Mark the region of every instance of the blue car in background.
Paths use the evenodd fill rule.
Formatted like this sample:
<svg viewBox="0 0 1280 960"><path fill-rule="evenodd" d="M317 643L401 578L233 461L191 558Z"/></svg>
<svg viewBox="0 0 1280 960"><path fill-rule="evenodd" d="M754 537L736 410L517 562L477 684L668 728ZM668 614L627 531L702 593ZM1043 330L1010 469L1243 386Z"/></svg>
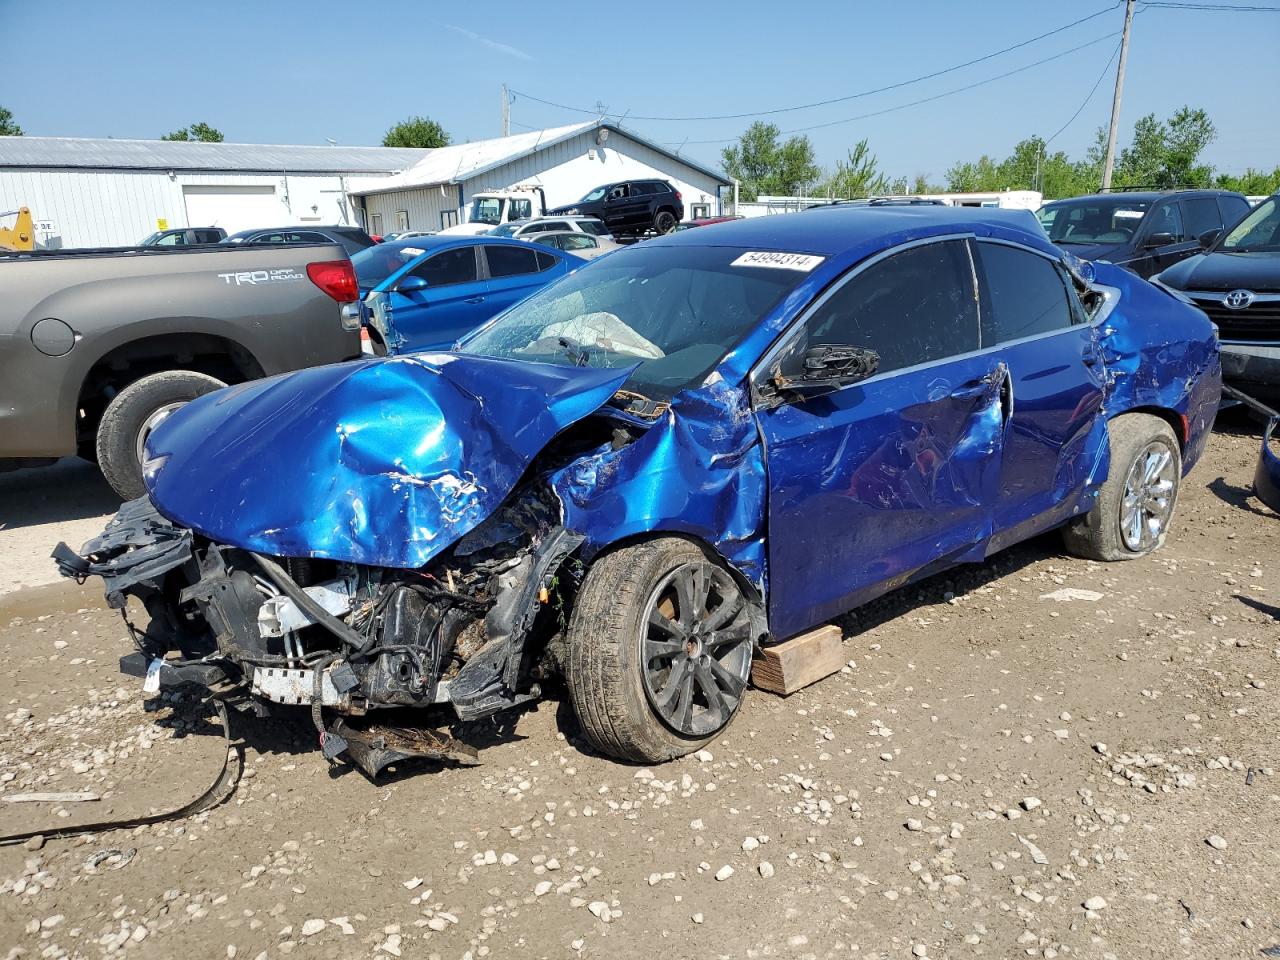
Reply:
<svg viewBox="0 0 1280 960"><path fill-rule="evenodd" d="M1140 558L1161 546L1171 526L1181 480L1204 452L1221 394L1216 331L1201 311L1116 265L1083 263L1055 248L1026 215L997 210L925 206L854 209L743 220L651 239L596 261L505 311L450 350L356 361L234 386L194 400L158 424L147 442L148 500L130 502L81 559L59 548L67 575L101 574L116 606L137 595L152 617L134 670L159 659L160 686L192 681L265 715L311 707L328 757L344 756L368 771L405 756L456 756L449 739L369 727L383 706L419 707L423 727L488 716L542 696L547 679L561 676L586 738L609 755L649 763L693 752L727 728L746 694L753 654L898 587L1057 527L1071 552L1101 561ZM448 245L425 251L491 257L495 249Z"/></svg>
<svg viewBox="0 0 1280 960"><path fill-rule="evenodd" d="M500 238L430 236L380 244L352 255L361 295L363 320L380 352L395 353L448 348L461 337L547 283L586 262L558 250L531 243Z"/></svg>

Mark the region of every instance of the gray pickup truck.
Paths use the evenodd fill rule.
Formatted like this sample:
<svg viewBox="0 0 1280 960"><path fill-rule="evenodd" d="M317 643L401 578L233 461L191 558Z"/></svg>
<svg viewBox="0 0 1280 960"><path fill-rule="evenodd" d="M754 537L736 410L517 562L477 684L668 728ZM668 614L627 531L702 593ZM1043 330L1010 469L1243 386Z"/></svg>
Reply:
<svg viewBox="0 0 1280 960"><path fill-rule="evenodd" d="M158 247L24 252L0 256L0 472L76 454L97 462L112 488L125 500L144 494L141 465L143 443L153 427L181 404L226 385L361 355L356 279L346 251L334 242L293 245Z"/></svg>

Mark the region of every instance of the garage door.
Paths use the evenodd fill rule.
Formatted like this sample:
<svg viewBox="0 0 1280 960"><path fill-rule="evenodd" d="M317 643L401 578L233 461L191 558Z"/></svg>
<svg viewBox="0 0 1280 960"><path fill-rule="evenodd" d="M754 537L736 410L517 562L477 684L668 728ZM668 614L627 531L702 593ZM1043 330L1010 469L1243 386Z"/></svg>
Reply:
<svg viewBox="0 0 1280 960"><path fill-rule="evenodd" d="M216 226L224 229L230 234L244 229L277 226L282 218L281 205L276 198L274 186L227 185L223 186L188 186L183 187L188 225L194 227Z"/></svg>

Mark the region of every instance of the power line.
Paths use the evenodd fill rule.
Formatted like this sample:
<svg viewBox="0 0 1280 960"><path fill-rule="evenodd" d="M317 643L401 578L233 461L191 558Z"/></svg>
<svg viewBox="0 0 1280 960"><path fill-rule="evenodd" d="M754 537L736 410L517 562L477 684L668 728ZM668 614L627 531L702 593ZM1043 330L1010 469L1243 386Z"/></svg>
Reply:
<svg viewBox="0 0 1280 960"><path fill-rule="evenodd" d="M1219 3L1197 2L1173 2L1173 0L1145 0L1141 4L1141 8L1179 9L1220 12L1265 12L1280 13L1280 6L1254 5L1236 5Z"/></svg>
<svg viewBox="0 0 1280 960"><path fill-rule="evenodd" d="M1119 42L1111 54L1094 84L1071 118L1043 142L1045 147L1068 128L1080 115L1096 93L1101 83L1107 75L1120 50Z"/></svg>
<svg viewBox="0 0 1280 960"><path fill-rule="evenodd" d="M1047 32L977 58L927 74L892 84L844 96L793 106L737 114L694 116L655 116L631 115L632 119L646 121L681 122L742 119L775 115L845 102L897 89L931 79L984 62L1060 33L1110 12L1119 6L1117 2L1084 17ZM559 109L590 115L599 115L597 110L576 107L547 100L513 89L512 93L526 99Z"/></svg>
<svg viewBox="0 0 1280 960"><path fill-rule="evenodd" d="M783 131L779 133L783 136L815 130L880 116L941 99L986 85L1044 64L1070 55L1091 46L1119 35L1118 30L1069 49L1004 73L934 95L891 107L855 116ZM738 136L726 138L688 141L688 145L720 144L736 141Z"/></svg>

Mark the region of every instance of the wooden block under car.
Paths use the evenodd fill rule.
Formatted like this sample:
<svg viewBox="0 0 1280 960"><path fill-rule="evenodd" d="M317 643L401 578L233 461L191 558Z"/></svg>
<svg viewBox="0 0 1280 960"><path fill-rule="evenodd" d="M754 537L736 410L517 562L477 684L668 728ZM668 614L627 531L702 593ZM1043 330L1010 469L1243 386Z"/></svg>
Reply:
<svg viewBox="0 0 1280 960"><path fill-rule="evenodd" d="M840 629L833 625L826 625L779 644L764 647L758 656L752 660L751 681L755 687L785 696L839 671L844 663Z"/></svg>

